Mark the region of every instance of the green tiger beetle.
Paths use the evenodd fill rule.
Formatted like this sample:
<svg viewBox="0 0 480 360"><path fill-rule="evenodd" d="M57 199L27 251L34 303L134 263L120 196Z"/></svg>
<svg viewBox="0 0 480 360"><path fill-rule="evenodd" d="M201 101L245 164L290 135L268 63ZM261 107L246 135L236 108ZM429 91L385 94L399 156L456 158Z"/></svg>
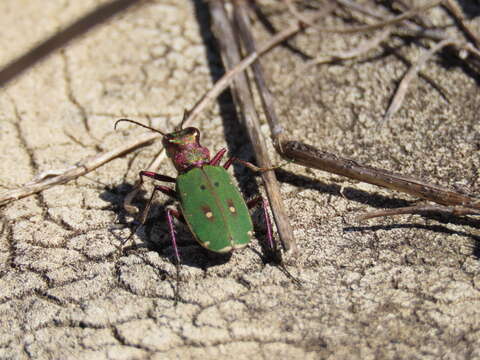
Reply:
<svg viewBox="0 0 480 360"><path fill-rule="evenodd" d="M277 168L260 168L250 163L234 157L229 158L222 167L220 163L227 149L221 149L212 159L208 149L200 144L200 131L194 127L181 128L186 117L172 133L166 133L129 119L121 119L115 122L115 129L119 122L129 122L156 132L163 135L163 143L167 154L178 172L177 178L148 171L140 171L140 185L145 177L164 182L175 183L175 189L162 185L156 185L144 212L140 226L144 223L155 193L159 191L179 201L180 210L167 209L166 214L169 232L178 266L180 262L180 255L178 250L173 221L174 217L186 224L199 244L210 251L217 253L227 253L243 248L249 244L253 236L253 225L248 209L261 204L267 232L268 245L274 255L278 255L272 234L272 226L268 212L268 202L260 196L246 202L237 188L232 182L232 178L227 171L233 162L238 162L255 171L265 171Z"/></svg>

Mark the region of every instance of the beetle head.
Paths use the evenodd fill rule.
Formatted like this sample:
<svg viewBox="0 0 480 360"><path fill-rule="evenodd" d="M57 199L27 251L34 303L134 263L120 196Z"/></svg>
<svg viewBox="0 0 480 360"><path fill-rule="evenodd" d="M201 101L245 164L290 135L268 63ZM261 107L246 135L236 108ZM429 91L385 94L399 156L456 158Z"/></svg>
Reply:
<svg viewBox="0 0 480 360"><path fill-rule="evenodd" d="M200 145L200 131L194 127L181 128L186 118L184 115L184 119L176 130L170 133L164 133L161 131L129 119L119 119L115 124L115 129L119 122L129 122L159 133L163 135L163 144L166 150L168 156L172 161L178 172L182 173L194 167L199 167L210 162L210 155L208 149Z"/></svg>
<svg viewBox="0 0 480 360"><path fill-rule="evenodd" d="M210 155L208 149L204 147L200 144L200 131L194 127L189 127L165 135L163 139L163 143L166 149L167 154L172 161L178 172L184 172L193 167L201 166L210 161Z"/></svg>

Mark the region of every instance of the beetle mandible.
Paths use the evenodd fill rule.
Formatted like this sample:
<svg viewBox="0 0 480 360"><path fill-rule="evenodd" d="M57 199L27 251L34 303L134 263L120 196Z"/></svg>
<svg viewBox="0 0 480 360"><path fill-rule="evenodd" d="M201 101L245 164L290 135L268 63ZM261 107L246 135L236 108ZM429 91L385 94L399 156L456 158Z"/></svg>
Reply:
<svg viewBox="0 0 480 360"><path fill-rule="evenodd" d="M180 264L180 257L177 245L173 221L173 216L187 225L194 237L200 245L209 250L218 253L226 253L243 248L249 244L253 236L253 224L248 210L256 205L261 204L267 230L267 238L270 249L275 253L275 245L273 241L271 222L267 210L268 202L260 196L246 202L237 188L233 183L230 174L226 171L234 162L238 162L255 171L265 171L277 168L260 168L250 163L234 157L229 158L221 167L220 163L227 149L222 149L211 159L209 150L200 144L200 131L194 127L181 128L184 121L173 132L166 133L129 119L121 119L116 121L115 128L119 122L129 122L159 133L164 136L162 141L167 153L178 173L176 178L148 171L140 171L139 176L141 185L145 176L158 181L175 183L175 189L164 185L155 186L140 224L144 223L155 193L159 191L179 201L180 210L167 209L166 213L169 231L177 263Z"/></svg>

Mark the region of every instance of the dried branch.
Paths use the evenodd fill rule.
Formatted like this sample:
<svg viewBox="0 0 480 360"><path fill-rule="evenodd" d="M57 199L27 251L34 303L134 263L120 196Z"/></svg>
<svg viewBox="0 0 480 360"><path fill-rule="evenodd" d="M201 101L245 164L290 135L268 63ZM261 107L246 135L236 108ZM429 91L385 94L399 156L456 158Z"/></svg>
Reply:
<svg viewBox="0 0 480 360"><path fill-rule="evenodd" d="M388 28L382 31L379 35L361 44L357 47L353 49L344 51L337 51L330 54L325 54L309 61L303 66L300 72L304 72L308 69L314 66L331 62L342 60L346 60L355 58L363 55L376 48L384 41L389 37L392 32L392 29Z"/></svg>
<svg viewBox="0 0 480 360"><path fill-rule="evenodd" d="M257 61L252 64L252 68L255 80L269 126L275 147L277 147L284 130L279 121L274 108L274 99L266 84L263 68L260 61ZM247 13L247 7L245 3L236 1L234 4L234 17L239 30L240 36L245 45L247 52L254 54L257 51L255 41L250 31L251 27ZM327 6L320 12L316 13L314 17L309 18L305 23L310 25L317 19L325 16L333 10L335 6Z"/></svg>
<svg viewBox="0 0 480 360"><path fill-rule="evenodd" d="M235 100L240 109L242 119L246 128L251 143L259 166L266 168L271 168L272 164L269 158L265 142L261 134L260 125L246 75L243 73L238 75L233 82L233 90ZM296 245L289 219L283 204L280 193L280 187L273 171L262 172L262 178L276 224L280 239L285 250L290 253L296 252ZM233 28L230 22L222 1L218 0L210 2L210 9L213 21L213 28L225 59L225 64L227 68L234 68L237 63L241 61L240 51L235 37Z"/></svg>
<svg viewBox="0 0 480 360"><path fill-rule="evenodd" d="M403 35L427 38L432 40L439 41L450 39L444 31L433 30L424 28L413 22L408 20L403 23L403 28L397 28L392 32L403 37ZM389 19L393 19L385 14L361 4L356 3L351 0L334 0L338 3L343 6L359 12L378 20ZM458 46L459 54L459 58L463 60L467 60L467 56L462 56L462 50L467 51L473 55L478 59L480 59L480 51L469 43L465 44L459 41L453 45Z"/></svg>
<svg viewBox="0 0 480 360"><path fill-rule="evenodd" d="M260 61L256 61L252 66L254 77L260 96L265 113L270 129L275 147L278 141L277 139L284 131L283 127L280 124L273 105L274 100L273 96L266 85L265 78L263 74L263 69ZM234 17L240 37L248 53L252 53L256 52L256 47L254 38L250 31L251 25L247 13L246 4L243 2L234 2Z"/></svg>
<svg viewBox="0 0 480 360"><path fill-rule="evenodd" d="M283 129L279 124L278 118L274 109L273 103L274 99L267 87L260 62L258 61L252 64L252 68L263 106L271 131L275 147L278 142L278 139L283 131ZM250 30L251 26L247 12L246 2L241 1L234 1L234 19L241 39L245 46L248 53L256 53L256 49L255 42ZM280 235L285 247L294 255L297 251L297 246L291 230L289 222L285 222L285 212L282 205L280 196L276 196L274 192L273 202L270 198L272 210ZM325 9L320 13L316 14L316 17L324 16L334 8L332 6ZM284 227L287 226L287 229L279 228L278 224ZM256 131L260 134L260 129ZM311 21L307 22L310 26ZM259 127L259 123L255 126Z"/></svg>
<svg viewBox="0 0 480 360"><path fill-rule="evenodd" d="M480 210L480 199L475 197L459 193L455 191L425 182L421 180L394 173L384 170L366 166L359 164L353 160L342 158L333 154L319 150L312 146L295 141L283 141L281 145L282 150L281 155L287 159L291 159L297 164L326 171L332 173L379 186L393 190L395 190L446 206L460 206L474 210Z"/></svg>
<svg viewBox="0 0 480 360"><path fill-rule="evenodd" d="M294 0L283 0L291 14L301 23L303 23L309 25L310 27L317 28L321 29L308 16L305 16L299 12L297 10L294 4ZM326 14L332 11L337 5L336 3L328 3L323 9L322 13Z"/></svg>
<svg viewBox="0 0 480 360"><path fill-rule="evenodd" d="M444 32L430 29L426 29L407 19L404 23L403 22L404 27L395 29L394 32L402 35L415 36L419 36L439 41L444 40L446 36ZM368 6L354 2L351 0L334 0L339 4L346 8L353 10L377 20L391 19L391 17L385 13L381 13L375 9L369 8Z"/></svg>

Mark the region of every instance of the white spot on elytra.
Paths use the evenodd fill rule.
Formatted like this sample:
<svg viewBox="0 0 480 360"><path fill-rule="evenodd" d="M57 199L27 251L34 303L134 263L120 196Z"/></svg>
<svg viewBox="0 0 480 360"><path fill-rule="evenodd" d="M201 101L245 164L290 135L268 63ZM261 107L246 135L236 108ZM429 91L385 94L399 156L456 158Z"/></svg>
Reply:
<svg viewBox="0 0 480 360"><path fill-rule="evenodd" d="M229 208L230 212L235 213L236 211L236 210L234 206L230 206Z"/></svg>
<svg viewBox="0 0 480 360"><path fill-rule="evenodd" d="M213 213L209 211L205 213L205 216L210 219L211 218L213 217Z"/></svg>
<svg viewBox="0 0 480 360"><path fill-rule="evenodd" d="M251 230L246 233L250 236L254 235L253 234L253 232Z"/></svg>
<svg viewBox="0 0 480 360"><path fill-rule="evenodd" d="M243 243L245 244L234 244L233 248L236 250L242 249L243 248L247 246L249 244Z"/></svg>
<svg viewBox="0 0 480 360"><path fill-rule="evenodd" d="M221 249L218 250L219 253L223 253L228 252L232 250L232 247L230 246L226 246L228 247L225 247Z"/></svg>

